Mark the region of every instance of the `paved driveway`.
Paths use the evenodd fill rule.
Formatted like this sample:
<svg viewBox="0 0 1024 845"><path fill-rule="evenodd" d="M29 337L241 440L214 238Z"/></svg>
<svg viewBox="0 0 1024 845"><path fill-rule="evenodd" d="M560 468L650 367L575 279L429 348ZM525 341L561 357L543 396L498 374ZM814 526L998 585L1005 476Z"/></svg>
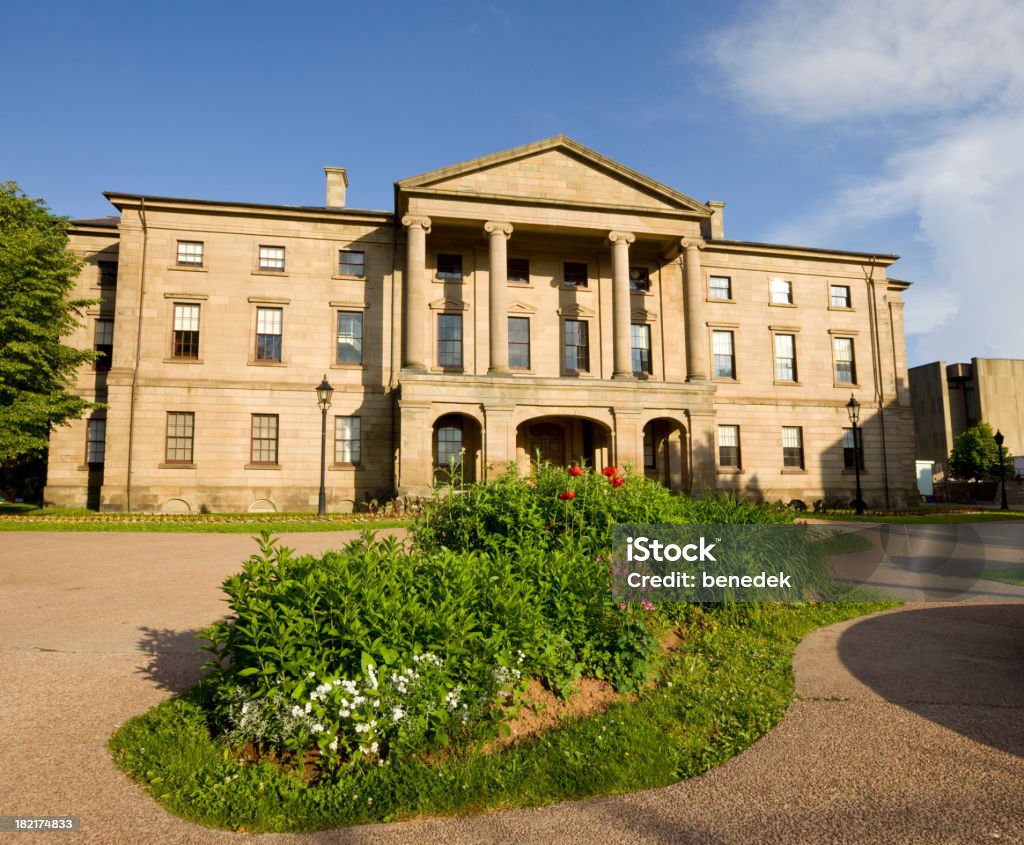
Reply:
<svg viewBox="0 0 1024 845"><path fill-rule="evenodd" d="M84 829L72 842L204 843L254 841L329 843L475 842L886 843L983 843L1024 841L1024 604L923 605L842 624L811 634L798 649L795 662L798 696L782 724L745 753L704 776L666 788L536 809L297 836L251 836L201 829L169 815L113 766L104 743L120 724L194 681L198 668L193 632L225 612L218 586L256 546L244 535L2 533L0 542L0 815L80 814ZM310 553L340 544L344 534L302 534L286 537L287 543ZM23 834L13 841L58 842L68 834Z"/></svg>

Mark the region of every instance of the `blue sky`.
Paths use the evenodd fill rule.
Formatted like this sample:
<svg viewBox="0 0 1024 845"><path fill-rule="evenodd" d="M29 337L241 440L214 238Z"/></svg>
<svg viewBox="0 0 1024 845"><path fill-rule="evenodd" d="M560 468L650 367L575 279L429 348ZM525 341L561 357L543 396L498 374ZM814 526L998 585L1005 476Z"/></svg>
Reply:
<svg viewBox="0 0 1024 845"><path fill-rule="evenodd" d="M1018 247L1024 224L1024 7L1018 0L847 1L659 2L609 3L235 3L50 3L10 5L4 12L5 48L0 57L0 90L8 127L0 135L0 172L62 214L81 218L112 213L103 190L273 203L323 204L323 165L345 166L350 176L349 206L390 209L396 179L562 133L701 201L725 200L726 237L901 254L890 274L914 282L906 309L910 363L1024 356L1024 295Z"/></svg>

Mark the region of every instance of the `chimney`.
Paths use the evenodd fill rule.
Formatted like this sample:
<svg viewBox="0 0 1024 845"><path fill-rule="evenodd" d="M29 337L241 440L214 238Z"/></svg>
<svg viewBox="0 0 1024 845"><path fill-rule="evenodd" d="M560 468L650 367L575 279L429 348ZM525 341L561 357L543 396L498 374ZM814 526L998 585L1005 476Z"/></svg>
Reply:
<svg viewBox="0 0 1024 845"><path fill-rule="evenodd" d="M347 172L344 168L332 167L324 167L327 185L326 192L326 207L331 208L344 208L346 200L346 191L348 184Z"/></svg>
<svg viewBox="0 0 1024 845"><path fill-rule="evenodd" d="M723 210L725 206L725 202L715 201L709 201L706 203L712 210L712 215L709 222L709 229L710 239L724 239L724 229Z"/></svg>

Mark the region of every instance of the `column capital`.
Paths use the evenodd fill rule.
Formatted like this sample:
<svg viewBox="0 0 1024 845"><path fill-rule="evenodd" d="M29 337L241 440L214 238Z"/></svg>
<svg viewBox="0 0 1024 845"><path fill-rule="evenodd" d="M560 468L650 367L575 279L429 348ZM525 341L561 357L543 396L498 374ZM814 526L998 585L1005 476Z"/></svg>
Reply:
<svg viewBox="0 0 1024 845"><path fill-rule="evenodd" d="M405 215L402 219L402 223L405 228L421 228L428 234L431 228L431 219L425 216L411 215Z"/></svg>
<svg viewBox="0 0 1024 845"><path fill-rule="evenodd" d="M513 231L513 227L511 223L498 221L489 221L484 224L484 229L487 234L491 236L495 236L503 234L507 240L511 235Z"/></svg>
<svg viewBox="0 0 1024 845"><path fill-rule="evenodd" d="M636 239L634 234L630 232L615 231L611 231L608 236L609 241L613 244L623 243L630 246Z"/></svg>
<svg viewBox="0 0 1024 845"><path fill-rule="evenodd" d="M682 238L679 245L685 250L692 250L690 249L703 250L706 246L706 241L698 238Z"/></svg>

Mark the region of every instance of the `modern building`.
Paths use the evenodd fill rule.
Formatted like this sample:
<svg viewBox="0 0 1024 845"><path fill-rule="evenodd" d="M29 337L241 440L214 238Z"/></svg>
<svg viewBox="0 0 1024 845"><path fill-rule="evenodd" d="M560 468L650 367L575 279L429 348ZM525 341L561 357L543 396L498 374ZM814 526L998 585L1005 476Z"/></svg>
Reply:
<svg viewBox="0 0 1024 845"><path fill-rule="evenodd" d="M852 499L855 456L846 405L852 394L861 403L863 487L869 504L903 504L914 489L913 431L906 368L902 294L908 284L886 276L896 256L727 240L721 202L698 202L562 136L398 181L393 212L346 208L347 171L326 167L327 197L323 208L195 200L109 192L117 217L72 222L70 247L85 260L78 293L100 300L74 341L95 346L106 357L80 376L78 389L107 408L52 434L46 499L61 505L97 504L104 510L199 511L310 510L317 505L322 424L314 390L325 373L334 390L328 429L327 508L340 512L397 494L423 494L454 471L459 480L490 479L514 461L526 472L536 455L557 463L629 464L679 491L729 490L767 500Z"/></svg>
<svg viewBox="0 0 1024 845"><path fill-rule="evenodd" d="M939 361L909 369L910 390L916 430L915 453L918 460L934 462L937 475L945 476L947 460L955 438L980 421L985 421L1004 435L1006 448L1014 455L1024 454L1024 360L972 358L970 363L947 364Z"/></svg>

